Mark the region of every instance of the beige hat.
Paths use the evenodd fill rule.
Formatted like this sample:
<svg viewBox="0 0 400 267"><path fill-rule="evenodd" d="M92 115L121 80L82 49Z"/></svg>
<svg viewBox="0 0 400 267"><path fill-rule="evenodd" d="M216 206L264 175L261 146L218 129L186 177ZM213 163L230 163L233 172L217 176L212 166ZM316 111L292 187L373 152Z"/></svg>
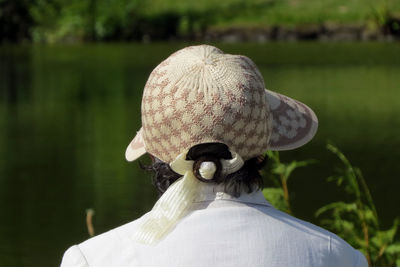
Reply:
<svg viewBox="0 0 400 267"><path fill-rule="evenodd" d="M125 156L128 161L133 161L147 152L168 163L172 162L181 153L200 143L217 142L226 144L232 151L236 151L244 160L263 154L267 150L290 150L301 146L308 142L315 135L318 125L317 117L311 109L304 104L288 97L265 89L263 78L253 61L244 56L225 54L217 48L209 45L201 45L187 47L174 53L156 67L150 75L144 89L141 111L142 115L142 127L127 148Z"/></svg>

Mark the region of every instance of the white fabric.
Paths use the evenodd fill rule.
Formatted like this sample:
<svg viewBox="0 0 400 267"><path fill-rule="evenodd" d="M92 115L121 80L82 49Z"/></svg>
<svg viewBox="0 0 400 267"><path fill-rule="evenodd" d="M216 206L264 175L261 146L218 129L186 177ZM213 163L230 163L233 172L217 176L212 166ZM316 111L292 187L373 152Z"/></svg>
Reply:
<svg viewBox="0 0 400 267"><path fill-rule="evenodd" d="M168 189L156 203L153 208L143 220L136 231L133 236L133 240L146 244L154 244L163 238L188 211L189 208L194 199L197 195L197 188L199 187L200 181L195 178L192 171L187 171L185 175L170 186Z"/></svg>
<svg viewBox="0 0 400 267"><path fill-rule="evenodd" d="M132 222L90 239L66 251L61 266L66 267L78 266L83 267L136 266L145 267L149 266L160 267L207 267L212 266L225 267L304 267L316 266L333 267L368 267L364 256L337 236L316 226L300 220L274 209L264 198L261 192L257 191L250 194L242 193L241 197L235 198L221 191L219 187L201 183L201 188L198 195L190 208L190 213L183 217L167 237L154 246L143 245L133 241L131 237L136 231L138 226L145 219L146 215Z"/></svg>
<svg viewBox="0 0 400 267"><path fill-rule="evenodd" d="M154 244L164 238L182 217L186 215L190 206L198 194L198 189L201 188L199 180L194 177L193 170L194 160L186 160L186 152L180 154L174 161L170 163L170 167L177 173L184 176L172 184L156 203L151 211L141 223L133 237L134 240L145 244ZM231 152L233 158L229 160L221 160L222 167L224 174L229 174L235 172L241 168L244 163L241 157L236 152Z"/></svg>
<svg viewBox="0 0 400 267"><path fill-rule="evenodd" d="M238 153L231 151L230 152L232 156L232 159L226 160L221 160L222 166L222 173L225 174L229 174L234 173L241 169L244 164L244 162L243 160Z"/></svg>

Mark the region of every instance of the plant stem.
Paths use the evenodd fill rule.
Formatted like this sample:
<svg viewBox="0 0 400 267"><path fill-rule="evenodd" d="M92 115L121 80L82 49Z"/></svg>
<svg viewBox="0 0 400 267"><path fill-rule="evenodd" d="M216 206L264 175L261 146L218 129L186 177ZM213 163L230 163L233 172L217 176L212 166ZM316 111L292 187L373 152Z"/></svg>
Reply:
<svg viewBox="0 0 400 267"><path fill-rule="evenodd" d="M93 237L95 235L95 231L93 225L93 219L94 213L95 213L93 209L87 209L86 212L86 223L88 231L90 237Z"/></svg>
<svg viewBox="0 0 400 267"><path fill-rule="evenodd" d="M285 177L282 175L280 175L282 185L284 193L284 198L286 202L287 206L287 212L290 214L292 214L290 203L289 193L287 183Z"/></svg>
<svg viewBox="0 0 400 267"><path fill-rule="evenodd" d="M368 263L368 264L370 267L372 266L371 261L371 259L369 249L369 238L368 227L364 219L363 218L362 225L364 236L365 243L366 249L366 255Z"/></svg>
<svg viewBox="0 0 400 267"><path fill-rule="evenodd" d="M361 172L357 167L356 169L356 174L361 185L363 189L368 202L369 206L372 210L373 211L376 222L376 225L379 229L379 223L377 211L371 194L369 189L363 176Z"/></svg>

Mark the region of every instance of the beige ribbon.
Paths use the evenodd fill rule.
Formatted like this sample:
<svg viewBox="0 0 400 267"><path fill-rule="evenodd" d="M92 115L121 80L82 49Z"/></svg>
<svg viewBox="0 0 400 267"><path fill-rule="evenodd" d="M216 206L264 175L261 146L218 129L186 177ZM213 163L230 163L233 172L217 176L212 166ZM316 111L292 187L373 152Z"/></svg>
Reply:
<svg viewBox="0 0 400 267"><path fill-rule="evenodd" d="M153 208L143 219L133 237L135 241L146 244L155 244L169 233L181 218L187 214L190 206L196 198L198 194L199 183L202 183L193 175L193 167L194 161L190 160L186 160L186 153L181 153L170 165L171 169L177 173L184 176L172 184L156 203ZM244 164L243 160L236 152L231 152L233 159L229 160L221 160L222 168L222 173L226 175L238 171ZM199 171L202 176L207 179L212 179L216 169L213 162L203 162L200 167Z"/></svg>

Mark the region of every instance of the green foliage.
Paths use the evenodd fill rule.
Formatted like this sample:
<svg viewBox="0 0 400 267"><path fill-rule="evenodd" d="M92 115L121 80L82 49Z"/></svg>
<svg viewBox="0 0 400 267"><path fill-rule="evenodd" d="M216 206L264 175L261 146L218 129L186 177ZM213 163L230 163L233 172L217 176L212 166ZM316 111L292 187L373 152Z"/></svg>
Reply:
<svg viewBox="0 0 400 267"><path fill-rule="evenodd" d="M138 1L130 0L90 0L86 1L74 0L38 0L31 3L30 8L30 12L36 24L32 31L33 40L37 42L50 42L76 40L102 40L113 37L117 32L120 37L125 37L126 30L130 31L130 23L134 23L136 18L133 11L138 9Z"/></svg>
<svg viewBox="0 0 400 267"><path fill-rule="evenodd" d="M400 241L395 238L400 224L400 219L394 219L393 226L388 229L384 230L379 226L379 218L371 194L360 169L353 167L348 159L335 146L328 144L327 149L336 155L339 159L342 165L337 171L336 175L328 177L327 181L334 182L339 186L342 187L348 195L354 199L350 202L337 201L326 205L318 209L314 215L320 219L321 225L337 234L357 249L363 252L366 256L370 266L400 266ZM285 212L292 213L287 182L293 171L300 167L307 166L315 161L311 160L303 161L293 161L289 163L284 163L280 161L279 152L267 152L271 162L271 170L267 177L271 180L275 187L265 188L263 191L265 197L274 207Z"/></svg>
<svg viewBox="0 0 400 267"><path fill-rule="evenodd" d="M285 212L292 213L287 182L291 176L291 175L297 168L306 166L315 162L314 160L298 161L293 161L287 164L280 162L279 152L268 151L267 155L270 161L271 173L268 177L273 183L275 187L266 188L262 191L267 200L275 207Z"/></svg>
<svg viewBox="0 0 400 267"><path fill-rule="evenodd" d="M367 24L373 21L374 27L379 27L385 24L389 17L400 12L400 1L393 0L363 1L332 0L326 1L311 0L307 1L279 0L226 0L222 1L202 0L198 1L176 0L38 0L31 1L25 0L0 0L0 22L5 25L4 29L12 28L12 31L5 31L4 34L11 35L15 31L20 35L28 36L37 42L52 42L86 40L92 41L103 40L139 40L147 36L154 39L164 39L176 36L195 36L208 28L231 28L235 27L244 28L267 27L278 25L283 25L287 26L328 23L343 24ZM7 10L14 10L10 14ZM393 27L399 27L396 23Z"/></svg>
<svg viewBox="0 0 400 267"><path fill-rule="evenodd" d="M353 198L353 202L348 203L342 202L334 202L319 208L315 214L318 217L322 218L321 223L322 225L338 234L349 243L363 252L372 266L394 266L395 262L399 266L398 258L400 257L400 241L395 240L396 234L399 226L400 220L396 219L390 229L386 230L382 230L379 224L379 219L371 194L360 169L353 167L348 159L334 146L328 143L327 148L339 158L343 166L339 171L337 175L329 177L327 181L334 181L339 186L343 187L346 192Z"/></svg>
<svg viewBox="0 0 400 267"><path fill-rule="evenodd" d="M264 188L263 191L264 196L275 208L285 212L287 212L289 211L289 207L287 202L285 200L284 196L284 192L282 188L278 187L267 187L269 188Z"/></svg>
<svg viewBox="0 0 400 267"><path fill-rule="evenodd" d="M370 7L371 11L370 13L370 17L375 25L372 26L376 27L380 27L385 25L393 15L394 8L398 1L394 0L377 0L379 1L374 1L370 2Z"/></svg>

